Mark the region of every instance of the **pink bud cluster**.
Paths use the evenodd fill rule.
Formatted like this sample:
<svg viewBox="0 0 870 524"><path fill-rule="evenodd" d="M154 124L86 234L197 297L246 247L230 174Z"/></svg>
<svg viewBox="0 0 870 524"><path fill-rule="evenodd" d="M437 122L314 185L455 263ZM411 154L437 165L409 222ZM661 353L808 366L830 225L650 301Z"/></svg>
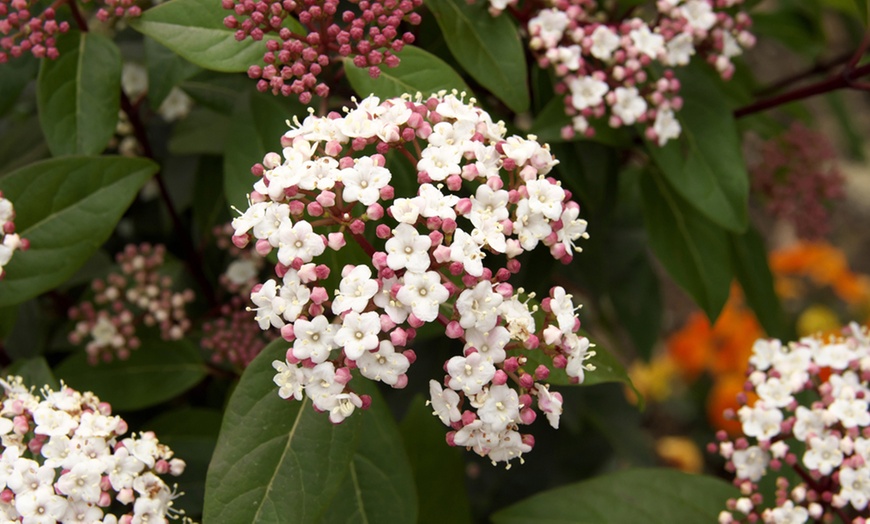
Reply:
<svg viewBox="0 0 870 524"><path fill-rule="evenodd" d="M102 4L95 15L98 20L102 22L108 22L113 19L130 18L134 18L138 17L142 14L142 10L140 6L136 4L136 0L95 0ZM82 0L87 2L90 0Z"/></svg>
<svg viewBox="0 0 870 524"><path fill-rule="evenodd" d="M274 361L280 397L300 400L306 395L318 411L328 412L333 423L340 423L357 408L366 408L371 400L354 392L350 384L355 373L402 389L408 381L406 372L417 357L411 346L418 329L434 321L442 325L448 338L462 340L464 352L445 363L444 386L432 380L433 412L450 428L449 443L464 446L497 461L509 461L532 449L533 438L517 430L535 419L534 401L557 427L562 398L545 384L550 369L542 365L531 368L527 356L531 352L580 381L591 366L588 340L577 334L579 326L572 297L556 286L538 308L533 295L508 283L521 266L518 256L543 244L556 259L568 263L576 250L575 242L586 237L586 222L578 217L579 207L555 179L546 177L557 161L534 137L505 136L505 126L468 101L443 92L428 98L364 99L343 114L311 115L282 137L283 154L270 153L252 170L258 176L248 209L233 221L237 246L252 244L261 255L277 254L276 278L256 286L251 296L261 329L276 328L290 345L284 361ZM412 193L399 195L393 183L400 182L386 157L415 166L416 184ZM317 262L330 250L358 258L340 268Z"/></svg>
<svg viewBox="0 0 870 524"><path fill-rule="evenodd" d="M637 17L624 17L616 21L608 21L609 13L595 0L551 0L548 7L535 11L527 26L530 47L542 68L552 68L559 79L555 87L557 92L565 94L565 111L574 120L562 130L564 137L570 140L577 132L590 137L595 133L590 121L605 119L612 128L641 123L648 139L662 145L680 135L681 127L674 114L683 106L679 95L680 83L674 76L672 68L687 65L694 54L704 57L727 79L734 71L732 59L754 43L754 38L747 30L750 25L750 18L736 7L743 1L697 0L658 0L654 18L647 20ZM491 0L492 11L499 12L508 5L501 0Z"/></svg>
<svg viewBox="0 0 870 524"><path fill-rule="evenodd" d="M794 123L785 133L768 141L763 145L760 162L752 168L752 188L765 199L768 213L778 218L791 222L800 237L812 239L824 236L829 230L830 209L834 200L843 198L844 177L838 169L836 152L830 141L824 134L811 130L799 123Z"/></svg>
<svg viewBox="0 0 870 524"><path fill-rule="evenodd" d="M37 58L47 57L54 60L59 56L56 46L56 36L69 30L68 22L56 22L55 17L55 10L49 7L36 16L32 11L35 2L27 0L0 0L0 64L7 62L10 57L16 58L28 52Z"/></svg>
<svg viewBox="0 0 870 524"><path fill-rule="evenodd" d="M266 39L265 66L253 65L248 70L249 77L258 80L257 89L262 92L269 90L276 95L297 96L303 104L309 103L313 95L325 97L329 94L329 79L321 80L320 75L333 61L350 56L355 67L367 68L374 79L380 74L379 64L396 67L400 61L396 54L407 44L413 43L415 37L409 32L401 32L400 24L404 21L417 26L421 17L414 11L422 5L422 0L350 0L355 7L343 6L336 0L222 0L223 8L235 12L224 19L225 26L236 30L235 38L240 41L250 37L256 41Z"/></svg>
<svg viewBox="0 0 870 524"><path fill-rule="evenodd" d="M29 248L29 241L20 237L15 231L15 225L14 223L15 213L13 205L11 201L3 197L3 193L0 191L0 280L5 274L4 267L8 264L16 250L25 250Z"/></svg>
<svg viewBox="0 0 870 524"><path fill-rule="evenodd" d="M754 345L744 394L738 399L742 407L735 413L725 414L739 418L744 435L732 441L724 432L717 435L718 444L710 444L709 451L720 454L726 461L726 468L735 475L734 483L740 490L740 497L728 501L727 508L720 516L720 523L743 522L831 522L837 517L843 522L864 522L870 515L870 411L870 339L867 329L852 323L843 337L831 337L825 340L809 337L786 345L777 340L758 340ZM776 476L776 500L766 505L758 484L769 471L779 472L784 469L793 469L800 481L792 484L786 476ZM758 398L753 403L748 402L749 394Z"/></svg>
<svg viewBox="0 0 870 524"><path fill-rule="evenodd" d="M140 522L166 522L166 517L176 519L184 513L173 508L173 500L181 496L163 482L162 475L179 476L185 470L185 461L174 457L172 450L159 442L152 431L121 438L128 430L126 421L111 413L111 406L89 392L79 393L63 384L59 392L44 386L39 397L24 386L21 377L10 377L0 381L4 391L0 399L0 453L0 516L4 522L97 522L107 524L130 524Z"/></svg>
<svg viewBox="0 0 870 524"><path fill-rule="evenodd" d="M181 292L174 292L172 278L161 273L165 260L165 246L145 244L137 245L129 244L116 258L121 273L110 273L106 279L95 279L92 283L93 299L69 310L69 318L77 323L68 337L70 342L76 345L84 344L91 364L118 358L122 360L129 358L131 350L137 349L141 343L139 338L141 326L158 328L163 340L180 340L192 326L184 307L195 299L192 290L188 289Z"/></svg>

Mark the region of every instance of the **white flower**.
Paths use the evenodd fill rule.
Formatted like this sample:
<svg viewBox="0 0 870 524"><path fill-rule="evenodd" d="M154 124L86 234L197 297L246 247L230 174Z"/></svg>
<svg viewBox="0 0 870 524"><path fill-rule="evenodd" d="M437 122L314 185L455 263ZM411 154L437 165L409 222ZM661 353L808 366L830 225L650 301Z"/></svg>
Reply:
<svg viewBox="0 0 870 524"><path fill-rule="evenodd" d="M69 471L62 474L58 480L56 486L59 492L72 498L95 504L99 501L101 492L100 484L101 476L104 470L103 465L99 460L84 460L74 465Z"/></svg>
<svg viewBox="0 0 870 524"><path fill-rule="evenodd" d="M850 503L856 510L863 511L867 506L870 495L870 468L863 466L857 469L846 467L841 468L839 472L839 478L841 489L839 496L845 503Z"/></svg>
<svg viewBox="0 0 870 524"><path fill-rule="evenodd" d="M768 440L780 433L783 416L781 410L774 408L768 408L763 402L758 401L754 407L744 406L738 410L738 414L743 427L743 431L746 436L755 437L759 440Z"/></svg>
<svg viewBox="0 0 870 524"><path fill-rule="evenodd" d="M296 320L309 300L311 292L309 288L301 283L298 279L292 279L289 271L284 278L284 284L280 289L280 296L284 302L283 319L288 322L292 322Z"/></svg>
<svg viewBox="0 0 870 524"><path fill-rule="evenodd" d="M456 214L453 207L458 201L459 197L455 195L445 195L436 187L431 184L422 184L419 189L418 195L422 203L420 215L427 218L434 217L438 217L442 219L456 219Z"/></svg>
<svg viewBox="0 0 870 524"><path fill-rule="evenodd" d="M458 175L461 171L460 162L462 158L462 151L459 147L446 145L441 147L435 146L430 146L424 149L421 154L421 158L417 164L417 170L422 172L425 171L431 180L437 181L441 181L445 179L450 175Z"/></svg>
<svg viewBox="0 0 870 524"><path fill-rule="evenodd" d="M793 432L796 438L801 441L806 441L810 435L825 436L828 432L828 427L836 421L836 417L828 413L828 411L823 409L809 409L803 406L798 406L795 411L795 424L793 428Z"/></svg>
<svg viewBox="0 0 870 524"><path fill-rule="evenodd" d="M677 9L677 12L685 18L689 25L696 29L706 31L712 28L716 23L716 14L713 12L711 4L706 0L688 0Z"/></svg>
<svg viewBox="0 0 870 524"><path fill-rule="evenodd" d="M499 308L499 313L502 317L513 339L524 341L532 334L536 332L535 325L535 321L526 303L520 301L517 295L513 295L510 299L503 301Z"/></svg>
<svg viewBox="0 0 870 524"><path fill-rule="evenodd" d="M357 359L356 364L363 376L373 380L378 380L384 383L392 386L396 385L399 376L405 374L410 366L410 362L404 354L396 352L393 344L389 341L384 340L380 342L378 351L374 352L370 351L366 351Z"/></svg>
<svg viewBox="0 0 870 524"><path fill-rule="evenodd" d="M453 422L461 420L461 414L458 409L459 395L454 391L450 389L442 389L441 385L435 380L430 380L430 400L426 402L433 407L433 414L439 417L443 424L448 426Z"/></svg>
<svg viewBox="0 0 870 524"><path fill-rule="evenodd" d="M749 362L758 370L764 371L772 365L776 356L782 351L782 345L779 340L771 339L759 339L753 344L752 353Z"/></svg>
<svg viewBox="0 0 870 524"><path fill-rule="evenodd" d="M378 285L377 281L371 278L372 274L371 269L366 265L362 264L354 267L348 272L346 267L339 288L335 295L332 305L332 310L334 314L339 314L351 310L360 313L366 308L370 300L378 291Z"/></svg>
<svg viewBox="0 0 870 524"><path fill-rule="evenodd" d="M812 470L817 470L824 475L828 475L843 462L843 454L840 449L840 438L833 435L829 435L824 437L810 437L808 441L808 446L802 460L806 467Z"/></svg>
<svg viewBox="0 0 870 524"><path fill-rule="evenodd" d="M666 65L673 66L687 66L691 58L695 53L694 41L691 33L681 33L676 36L667 42L666 47L666 56L663 61Z"/></svg>
<svg viewBox="0 0 870 524"><path fill-rule="evenodd" d="M594 108L601 104L605 95L609 90L608 84L591 76L584 76L572 79L568 85L571 95L571 104L578 110L582 110L590 107Z"/></svg>
<svg viewBox="0 0 870 524"><path fill-rule="evenodd" d="M503 297L492 290L492 283L487 281L481 281L471 289L467 289L461 292L455 303L456 310L460 315L459 323L464 329L473 328L482 332L486 332L493 329L497 322L499 308L503 301Z"/></svg>
<svg viewBox="0 0 870 524"><path fill-rule="evenodd" d="M279 396L284 399L292 397L298 400L302 400L304 385L305 387L305 376L303 371L297 366L284 361L274 360L272 366L277 372L272 381L279 387Z"/></svg>
<svg viewBox="0 0 870 524"><path fill-rule="evenodd" d="M450 379L448 385L451 389L462 391L467 395L475 395L481 391L494 377L496 370L493 364L483 357L478 353L472 353L466 357L458 356L452 357L447 363L447 371L451 378Z"/></svg>
<svg viewBox="0 0 870 524"><path fill-rule="evenodd" d="M126 94L133 100L137 99L148 90L148 81L147 70L142 65L131 62L125 62L122 69L121 84ZM5 221L0 216L0 224Z"/></svg>
<svg viewBox="0 0 870 524"><path fill-rule="evenodd" d="M561 393L551 393L548 387L538 383L534 385L537 392L538 406L541 411L545 413L549 423L555 429L559 429L559 423L562 412L562 403L563 401Z"/></svg>
<svg viewBox="0 0 870 524"><path fill-rule="evenodd" d="M342 326L335 335L334 342L343 348L348 359L355 360L361 356L364 351L375 349L379 344L378 336L381 330L380 322L378 314L372 311L363 313L352 311L347 313L342 322Z"/></svg>
<svg viewBox="0 0 870 524"><path fill-rule="evenodd" d="M286 306L285 299L278 295L278 288L275 280L270 279L260 287L260 289L251 293L251 299L257 307L253 309L257 312L255 319L259 324L259 327L264 331L271 325L279 329L285 325L282 316Z"/></svg>
<svg viewBox="0 0 870 524"><path fill-rule="evenodd" d="M336 403L329 412L329 420L335 424L341 423L344 419L350 416L356 408L362 408L362 400L359 396L352 392L349 393L339 394L335 396Z"/></svg>
<svg viewBox="0 0 870 524"><path fill-rule="evenodd" d="M344 185L342 197L346 202L354 202L358 201L367 206L374 204L380 199L380 190L386 186L391 181L391 174L389 170L376 164L372 157L363 157L355 160L354 166L341 170L341 180Z"/></svg>
<svg viewBox="0 0 870 524"><path fill-rule="evenodd" d="M494 464L498 462L508 462L513 459L520 458L522 454L531 451L531 446L523 441L519 432L511 430L507 430L497 435L491 439L492 445L486 454Z"/></svg>
<svg viewBox="0 0 870 524"><path fill-rule="evenodd" d="M575 307L572 300L573 296L569 294L560 286L555 286L552 290L552 297L549 304L552 312L556 317L559 329L562 333L567 334L573 332L576 318Z"/></svg>
<svg viewBox="0 0 870 524"><path fill-rule="evenodd" d="M426 235L420 235L413 226L406 224L399 224L393 231L393 236L386 242L385 247L387 254L387 265L394 270L406 269L411 272L418 273L424 272L429 268L430 262L428 250L431 246L431 239Z"/></svg>
<svg viewBox="0 0 870 524"><path fill-rule="evenodd" d="M526 185L528 193L529 210L533 213L539 213L551 220L558 220L562 212L562 202L565 197L565 192L560 186L545 179L527 180Z"/></svg>
<svg viewBox="0 0 870 524"><path fill-rule="evenodd" d="M157 111L165 121L172 122L186 117L190 112L193 106L193 99L178 87L174 87L163 101Z"/></svg>
<svg viewBox="0 0 870 524"><path fill-rule="evenodd" d="M590 51L593 56L601 60L606 61L610 60L614 51L619 47L620 43L619 37L615 32L605 25L598 25L591 35L592 44Z"/></svg>
<svg viewBox="0 0 870 524"><path fill-rule="evenodd" d="M573 243L580 238L588 238L586 231L588 224L586 220L578 218L580 210L579 205L566 205L560 217L562 228L557 231L557 238L564 246L567 252L581 251L582 250Z"/></svg>
<svg viewBox="0 0 870 524"><path fill-rule="evenodd" d="M243 285L256 277L258 272L257 266L252 259L239 259L231 262L224 273L229 280L231 282L236 285Z"/></svg>
<svg viewBox="0 0 870 524"><path fill-rule="evenodd" d="M392 296L391 292L392 288L399 280L396 276L388 279L383 279L381 289L373 298L375 305L384 310L392 321L398 324L404 322L407 318L410 312L410 308L397 299Z"/></svg>
<svg viewBox="0 0 870 524"><path fill-rule="evenodd" d="M392 204L389 209L391 214L394 219L401 223L414 224L420 215L424 204L423 199L419 197L413 198L398 198L394 199Z"/></svg>
<svg viewBox="0 0 870 524"><path fill-rule="evenodd" d="M513 230L523 249L528 250L534 249L540 241L547 237L552 231L552 227L546 217L541 213L532 213L529 199L521 199L516 208L516 218L513 222Z"/></svg>
<svg viewBox="0 0 870 524"><path fill-rule="evenodd" d="M502 189L496 191L483 183L476 189L475 193L471 198L472 207L468 215L469 219L475 227L481 227L485 222L490 221L500 222L509 218L509 212L507 207L509 199L509 192Z"/></svg>
<svg viewBox="0 0 870 524"><path fill-rule="evenodd" d="M657 113L653 128L657 137L657 142L659 146L664 146L669 140L678 138L681 132L681 126L679 122L675 117L673 111L669 109L660 109Z"/></svg>
<svg viewBox="0 0 870 524"><path fill-rule="evenodd" d="M312 401L317 408L322 411L330 411L338 404L338 400L337 396L343 391L344 385L336 380L336 371L332 362L327 361L319 364L312 369L308 380L305 387L305 393Z"/></svg>
<svg viewBox="0 0 870 524"><path fill-rule="evenodd" d="M648 26L644 24L638 28L630 31L629 34L632 43L639 53L646 55L655 60L665 50L664 39L661 35L651 32Z"/></svg>
<svg viewBox="0 0 870 524"><path fill-rule="evenodd" d="M450 260L462 263L465 271L470 275L478 277L483 274L483 266L482 261L485 255L472 237L459 228L454 232L453 241L450 246Z"/></svg>
<svg viewBox="0 0 870 524"><path fill-rule="evenodd" d="M735 450L732 456L732 459L736 469L736 474L737 478L750 480L756 482L763 476L770 459L768 453L757 446L751 446L743 450Z"/></svg>
<svg viewBox="0 0 870 524"><path fill-rule="evenodd" d="M789 385L777 378L772 377L757 386L756 390L760 398L764 401L766 405L779 408L783 408L789 405L795 399L791 394L791 389Z"/></svg>
<svg viewBox="0 0 870 524"><path fill-rule="evenodd" d="M300 177L297 185L300 189L307 190L330 190L341 177L338 161L331 157L321 157L314 160L308 160L304 161L303 166L304 171Z"/></svg>
<svg viewBox="0 0 870 524"><path fill-rule="evenodd" d="M519 399L516 391L509 387L504 385L497 385L489 388L485 395L485 399L477 411L479 417L485 424L489 425L492 431L500 432L506 429L519 419Z"/></svg>
<svg viewBox="0 0 870 524"><path fill-rule="evenodd" d="M310 222L301 221L289 227L289 220L286 224L282 223L278 233L278 260L287 267L297 258L301 259L303 263L310 262L313 258L322 254L325 250L326 244L323 238L314 232Z"/></svg>
<svg viewBox="0 0 870 524"><path fill-rule="evenodd" d="M768 511L764 511L764 521L776 524L803 524L809 519L809 511L804 506L795 506L793 501L787 499L783 505Z"/></svg>
<svg viewBox="0 0 870 524"><path fill-rule="evenodd" d="M396 296L398 300L410 308L412 313L421 320L428 322L435 320L438 315L439 306L446 301L449 296L447 288L440 283L440 273L433 271L422 273L405 272L404 281Z"/></svg>
<svg viewBox="0 0 870 524"><path fill-rule="evenodd" d="M639 94L637 89L633 87L627 88L619 87L614 90L615 97L615 101L612 106L612 110L614 114L621 119L623 124L628 125L634 124L647 110L647 103Z"/></svg>
<svg viewBox="0 0 870 524"><path fill-rule="evenodd" d="M564 32L570 21L568 15L558 9L541 9L536 16L529 20L528 25L529 34L540 39L544 47L550 48L555 46L562 38Z"/></svg>
<svg viewBox="0 0 870 524"><path fill-rule="evenodd" d="M510 341L510 334L506 328L502 326L497 326L487 331L482 331L472 327L465 330L465 349L474 348L486 359L495 364L503 362L506 357L505 347Z"/></svg>
<svg viewBox="0 0 870 524"><path fill-rule="evenodd" d="M324 362L329 357L329 353L336 347L334 342L335 326L322 315L318 315L309 321L301 318L294 322L294 333L296 338L293 344L293 356L301 360L309 358L316 363Z"/></svg>

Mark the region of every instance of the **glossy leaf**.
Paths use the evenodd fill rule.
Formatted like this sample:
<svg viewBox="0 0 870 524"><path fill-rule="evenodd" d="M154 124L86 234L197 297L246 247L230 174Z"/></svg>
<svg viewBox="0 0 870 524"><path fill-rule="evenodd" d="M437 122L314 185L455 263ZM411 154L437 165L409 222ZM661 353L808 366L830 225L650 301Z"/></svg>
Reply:
<svg viewBox="0 0 870 524"><path fill-rule="evenodd" d="M730 234L730 241L732 258L735 274L743 289L746 301L753 310L767 335L782 340L788 340L792 338L787 328L785 315L774 287L773 277L768 264L767 253L763 239L755 230L750 228L747 232L742 235Z"/></svg>
<svg viewBox="0 0 870 524"><path fill-rule="evenodd" d="M185 60L153 39L146 37L144 41L145 55L148 72L148 101L152 109L156 110L172 90L178 83L191 77L201 71L199 67Z"/></svg>
<svg viewBox="0 0 870 524"><path fill-rule="evenodd" d="M58 38L58 49L61 56L56 60L43 60L37 83L37 96L40 122L49 148L54 156L81 154L86 155L97 154L103 151L114 133L120 105L121 54L114 42L105 36L93 32L83 33L71 31Z"/></svg>
<svg viewBox="0 0 870 524"><path fill-rule="evenodd" d="M590 480L550 490L531 497L494 514L491 521L495 524L516 524L534 522L543 524L572 523L619 524L629 522L643 522L649 524L671 524L677 522L716 522L719 513L724 510L726 500L737 495L737 490L726 482L709 476L692 475L669 469L634 469L597 477Z"/></svg>
<svg viewBox="0 0 870 524"><path fill-rule="evenodd" d="M354 416L339 425L333 425L325 414L315 412L309 400L289 401L281 399L272 380L275 372L271 364L273 360L284 358L287 344L281 339L267 346L246 370L228 403L214 455L207 476L204 522L289 523L315 522L321 518L348 472L356 444L361 416Z"/></svg>
<svg viewBox="0 0 870 524"><path fill-rule="evenodd" d="M223 72L246 72L251 65L261 64L266 49L265 42L270 39L277 39L277 35L268 34L259 42L249 39L239 42L234 38L235 30L226 27L223 22L224 17L231 11L223 11L219 3L208 0L174 0L146 10L141 17L131 20L130 25L138 31L150 37L192 63L207 69Z"/></svg>
<svg viewBox="0 0 870 524"><path fill-rule="evenodd" d="M418 524L441 524L447 522L454 524L469 524L473 522L471 514L470 504L465 489L465 463L460 449L446 445L445 434L448 429L432 413L432 409L426 406L425 399L420 394L411 401L409 409L400 425L405 447L414 476L419 506Z"/></svg>
<svg viewBox="0 0 870 524"><path fill-rule="evenodd" d="M66 359L56 369L57 376L75 389L93 391L103 400L111 403L116 411L136 410L159 404L175 397L199 383L207 374L196 346L188 340L164 341L157 338L145 338L138 349L132 352L126 361L117 360L92 366L88 362L86 353L80 350Z"/></svg>
<svg viewBox="0 0 870 524"><path fill-rule="evenodd" d="M35 163L0 178L0 191L15 204L17 232L30 241L30 250L16 253L5 268L7 272L0 284L0 306L19 303L63 283L91 256L108 237L140 188L157 170L157 165L147 159L116 157L67 157Z"/></svg>
<svg viewBox="0 0 870 524"><path fill-rule="evenodd" d="M50 330L48 320L38 299L32 299L12 307L16 309L15 322L4 343L4 353L13 360L36 358L44 354L46 349Z"/></svg>
<svg viewBox="0 0 870 524"><path fill-rule="evenodd" d="M377 79L372 79L367 70L353 66L352 60L345 59L345 73L355 92L362 98L373 94L383 99L407 94L414 95L419 92L426 96L439 91L455 89L471 93L464 81L448 64L436 56L422 49L412 46L405 46L397 56L402 60L396 68L390 68L384 65L380 66L381 72Z"/></svg>
<svg viewBox="0 0 870 524"><path fill-rule="evenodd" d="M372 403L368 412L354 413L353 417L359 418L361 426L358 445L341 488L331 502L322 522L327 523L364 523L386 522L398 524L417 522L417 501L413 475L407 456L404 451L399 429L385 401L379 393L376 384L359 376L352 384L356 393L372 395Z"/></svg>
<svg viewBox="0 0 870 524"><path fill-rule="evenodd" d="M627 270L611 279L608 292L619 319L626 329L639 355L648 360L651 356L653 348L659 338L662 325L662 298L658 277L651 265L646 252L641 252L632 258Z"/></svg>
<svg viewBox="0 0 870 524"><path fill-rule="evenodd" d="M698 211L679 196L656 172L642 173L641 182L644 214L650 245L656 256L671 276L689 294L713 322L728 299L732 274L728 233L701 215Z"/></svg>
<svg viewBox="0 0 870 524"><path fill-rule="evenodd" d="M526 71L525 49L514 22L506 15L494 17L489 14L487 2L470 3L463 0L428 0L425 4L435 17L442 31L445 41L453 56L468 74L502 101L515 112L528 111L530 102Z"/></svg>
<svg viewBox="0 0 870 524"><path fill-rule="evenodd" d="M50 153L38 120L38 116L34 114L25 118L17 115L10 115L9 120L11 125L0 134L0 176L37 161L50 157Z"/></svg>
<svg viewBox="0 0 870 524"><path fill-rule="evenodd" d="M173 127L172 136L169 142L169 151L175 155L185 155L208 154L219 156L224 154L228 135L231 128L234 124L228 116L202 107L195 107L187 117L180 121Z"/></svg>
<svg viewBox="0 0 870 524"><path fill-rule="evenodd" d="M731 108L726 102L726 98L716 83L706 76L705 72L696 68L687 67L681 70L681 95L684 100L684 107L676 114L682 126L682 134L679 140L670 140L664 148L647 141L649 153L664 174L670 186L701 214L727 230L741 233L748 225L748 203L749 181Z"/></svg>
<svg viewBox="0 0 870 524"><path fill-rule="evenodd" d="M28 53L13 60L0 64L0 116L5 115L14 105L17 101L21 93L34 76L38 70L39 61Z"/></svg>

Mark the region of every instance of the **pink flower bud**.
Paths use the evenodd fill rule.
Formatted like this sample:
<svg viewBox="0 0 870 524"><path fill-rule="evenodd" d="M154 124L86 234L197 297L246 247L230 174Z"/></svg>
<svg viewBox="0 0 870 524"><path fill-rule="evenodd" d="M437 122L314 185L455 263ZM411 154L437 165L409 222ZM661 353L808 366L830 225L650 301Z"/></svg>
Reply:
<svg viewBox="0 0 870 524"><path fill-rule="evenodd" d="M336 370L335 377L335 381L341 384L346 384L352 379L352 375L350 370L346 367L341 367Z"/></svg>
<svg viewBox="0 0 870 524"><path fill-rule="evenodd" d="M464 330L457 321L452 321L448 323L445 329L446 336L452 339L456 339L460 338L464 336Z"/></svg>
<svg viewBox="0 0 870 524"><path fill-rule="evenodd" d="M352 233L356 235L360 235L364 233L365 227L365 223L361 220L357 219L352 221L349 228Z"/></svg>
<svg viewBox="0 0 870 524"><path fill-rule="evenodd" d="M376 236L381 239L388 239L392 234L392 230L388 225L384 224L379 224L376 228Z"/></svg>
<svg viewBox="0 0 870 524"><path fill-rule="evenodd" d="M416 354L413 350L409 349L403 352L403 354L408 360L410 364L414 364L417 358Z"/></svg>
<svg viewBox="0 0 870 524"><path fill-rule="evenodd" d="M116 499L123 504L130 504L135 498L132 488L122 488L118 493ZM100 504L97 504L102 507L106 507L111 504L111 500L109 497L108 503L103 506L102 504L103 500L102 493L100 499ZM109 494L105 493L107 495Z"/></svg>
<svg viewBox="0 0 870 524"><path fill-rule="evenodd" d="M280 330L282 338L287 342L291 342L295 340L295 336L292 324L285 324Z"/></svg>
<svg viewBox="0 0 870 524"><path fill-rule="evenodd" d="M315 273L318 280L322 280L328 278L331 271L329 267L323 264L320 264L315 267Z"/></svg>
<svg viewBox="0 0 870 524"><path fill-rule="evenodd" d="M343 233L339 232L332 232L327 235L327 244L332 250L337 251L346 245L346 240Z"/></svg>
<svg viewBox="0 0 870 524"><path fill-rule="evenodd" d="M407 374L402 374L398 376L396 382L392 387L395 389L403 389L407 386L408 380Z"/></svg>
<svg viewBox="0 0 870 524"><path fill-rule="evenodd" d="M503 364L503 368L506 373L512 373L516 371L519 367L519 365L516 357L512 357L505 360Z"/></svg>
<svg viewBox="0 0 870 524"><path fill-rule="evenodd" d="M462 413L461 417L461 421L463 425L468 425L473 423L477 418L475 413L471 411L467 410Z"/></svg>
<svg viewBox="0 0 870 524"><path fill-rule="evenodd" d="M260 239L256 241L255 247L256 251L259 255L264 257L268 255L271 251L272 247L269 242L265 239Z"/></svg>
<svg viewBox="0 0 870 524"><path fill-rule="evenodd" d="M390 332L390 339L394 346L405 346L408 340L406 331L401 328L397 328Z"/></svg>
<svg viewBox="0 0 870 524"><path fill-rule="evenodd" d="M316 201L308 202L307 210L310 215L314 217L321 216L324 211L323 206Z"/></svg>
<svg viewBox="0 0 870 524"><path fill-rule="evenodd" d="M384 332L388 332L393 329L396 325L388 315L384 314L379 316L380 321L381 331Z"/></svg>
<svg viewBox="0 0 870 524"><path fill-rule="evenodd" d="M532 388L534 384L534 379L532 375L525 373L519 377L519 383L521 387L528 389Z"/></svg>
<svg viewBox="0 0 870 524"><path fill-rule="evenodd" d="M492 380L493 385L503 385L507 383L509 376L502 370L497 370Z"/></svg>
<svg viewBox="0 0 870 524"><path fill-rule="evenodd" d="M442 224L441 228L445 234L451 234L457 229L457 224L455 220L450 218L442 220Z"/></svg>
<svg viewBox="0 0 870 524"><path fill-rule="evenodd" d="M536 412L532 409L527 407L520 410L520 418L523 424L527 425L532 424L535 420L537 416Z"/></svg>
<svg viewBox="0 0 870 524"><path fill-rule="evenodd" d="M327 291L324 287L318 286L312 289L310 296L310 300L315 304L319 305L328 300L329 296Z"/></svg>
<svg viewBox="0 0 870 524"><path fill-rule="evenodd" d="M412 313L411 313L408 318L408 323L414 328L419 328L426 324L425 323L425 322L417 317Z"/></svg>
<svg viewBox="0 0 870 524"><path fill-rule="evenodd" d="M245 235L233 235L232 240L233 245L240 249L242 249L246 247L248 243L248 237L245 233Z"/></svg>
<svg viewBox="0 0 870 524"><path fill-rule="evenodd" d="M325 208L329 208L335 205L336 194L329 190L325 190L317 195L316 200L319 203Z"/></svg>

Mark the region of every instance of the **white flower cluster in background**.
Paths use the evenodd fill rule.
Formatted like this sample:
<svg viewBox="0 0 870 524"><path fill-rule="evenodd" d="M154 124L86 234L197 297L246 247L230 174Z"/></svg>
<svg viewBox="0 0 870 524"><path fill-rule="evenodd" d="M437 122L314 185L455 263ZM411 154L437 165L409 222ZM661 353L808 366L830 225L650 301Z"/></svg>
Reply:
<svg viewBox="0 0 870 524"><path fill-rule="evenodd" d="M0 279L5 275L4 267L8 264L16 250L26 250L29 246L29 242L15 233L15 225L13 221L15 217L15 213L13 205L11 201L3 197L3 193L0 191Z"/></svg>
<svg viewBox="0 0 870 524"><path fill-rule="evenodd" d="M777 340L759 340L754 344L746 390L757 400L750 404L745 394L739 399L743 405L737 412L744 435L732 441L724 433L718 434L719 445L711 444L711 451L717 452L727 460L726 467L735 474L735 485L740 488L742 497L728 501L728 509L720 517L720 522L781 522L832 521L835 517L844 522L862 522L870 516L870 413L867 406L870 401L870 340L867 329L852 323L843 337L826 339L806 338L786 345ZM757 485L770 470L777 472L793 468L802 481L792 486L786 476L776 475L777 495L773 507L765 506Z"/></svg>
<svg viewBox="0 0 870 524"><path fill-rule="evenodd" d="M713 65L723 78L730 78L734 70L733 59L754 44L754 36L747 31L752 21L740 8L741 0L659 0L649 19L627 15L611 21L613 14L596 0L549 0L544 8L534 11L527 25L530 47L541 67L553 69L558 78L556 91L565 94L565 109L573 123L562 130L566 139L578 133L593 136L593 121L605 119L614 128L639 124L644 127L646 137L661 146L681 135L681 126L674 114L683 106L679 93L680 85L671 68L686 66L695 55ZM490 0L491 11L495 14L520 1Z"/></svg>
<svg viewBox="0 0 870 524"><path fill-rule="evenodd" d="M111 416L111 407L89 392L80 393L66 386L57 391L44 387L38 397L24 386L21 377L8 377L6 381L0 381L4 391L0 413L0 438L2 442L0 460L0 516L4 522L40 523L72 522L116 524L159 523L182 516L173 507L173 500L180 495L168 487L160 475L180 475L186 466L183 460L173 457L172 451L149 432L122 438L127 431L127 423L118 416ZM115 503L123 512L118 515L113 513Z"/></svg>
<svg viewBox="0 0 870 524"><path fill-rule="evenodd" d="M568 263L587 227L569 193L547 174L558 161L533 137L505 136L505 126L474 105L451 93L425 98L363 99L355 108L321 117L310 115L282 137L283 153L271 153L252 171L260 176L250 197L250 207L234 220L234 243L241 247L252 241L260 254L277 254L276 277L256 286L251 295L261 329L278 328L289 346L285 361L274 362L280 397L300 400L306 396L336 424L371 401L352 391L352 371L400 389L408 383L406 373L416 357L410 346L419 327L439 322L448 337L463 341L464 351L447 362L444 382L433 381L431 401L436 415L451 428L450 441L498 461L509 461L532 449L533 437L519 434L518 427L535 419L534 402L557 427L562 398L543 383L550 372L546 365L528 365L527 353L565 370L576 381L582 380L592 354L588 340L577 334L579 327L572 296L556 286L538 308L533 297L507 282L522 266L516 256L542 245L554 258ZM353 245L358 257L341 267L317 262ZM406 163L414 174L400 175L389 167ZM405 175L408 194L396 194Z"/></svg>

